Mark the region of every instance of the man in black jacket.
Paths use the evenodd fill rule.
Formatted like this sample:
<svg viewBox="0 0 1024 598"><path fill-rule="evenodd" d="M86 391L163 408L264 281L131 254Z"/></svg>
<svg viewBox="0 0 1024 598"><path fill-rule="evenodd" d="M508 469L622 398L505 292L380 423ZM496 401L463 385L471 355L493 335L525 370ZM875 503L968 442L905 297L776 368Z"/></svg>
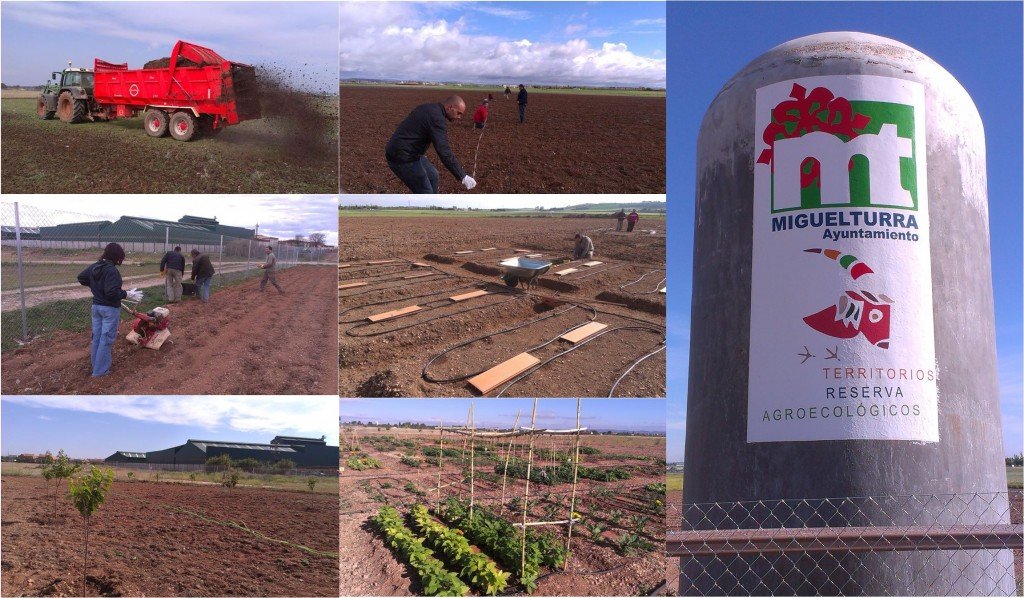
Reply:
<svg viewBox="0 0 1024 598"><path fill-rule="evenodd" d="M191 253L193 260L191 275L191 279L195 281L196 292L204 304L209 302L212 279L215 272L209 256L201 253L196 249L192 249Z"/></svg>
<svg viewBox="0 0 1024 598"><path fill-rule="evenodd" d="M465 111L465 103L459 96L450 96L441 103L424 104L416 107L399 125L388 142L385 153L389 167L413 193L438 193L439 183L439 173L425 156L428 146L432 144L442 163L467 189L473 189L477 182L466 173L452 151L448 140L447 129L448 122L460 119Z"/></svg>
<svg viewBox="0 0 1024 598"><path fill-rule="evenodd" d="M185 259L181 252L181 246L176 246L173 251L167 252L163 257L160 264L160 272L165 275L165 291L168 303L175 303L181 300L182 292L182 285L181 283L185 266Z"/></svg>
<svg viewBox="0 0 1024 598"><path fill-rule="evenodd" d="M525 122L525 114L527 103L527 97L528 95L524 84L519 84L519 91L517 97L517 101L519 113L519 119L521 124Z"/></svg>

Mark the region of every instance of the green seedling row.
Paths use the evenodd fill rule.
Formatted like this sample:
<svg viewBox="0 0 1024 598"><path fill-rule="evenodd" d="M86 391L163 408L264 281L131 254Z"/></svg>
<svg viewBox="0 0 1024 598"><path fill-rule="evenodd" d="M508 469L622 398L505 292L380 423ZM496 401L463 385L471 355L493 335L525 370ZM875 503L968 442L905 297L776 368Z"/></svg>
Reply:
<svg viewBox="0 0 1024 598"><path fill-rule="evenodd" d="M442 555L445 563L459 571L459 576L472 587L485 594L493 596L505 589L510 574L499 569L492 559L482 553L474 552L461 531L452 529L434 519L424 505L418 503L412 509L413 528L419 532L425 539L426 544Z"/></svg>
<svg viewBox="0 0 1024 598"><path fill-rule="evenodd" d="M394 550L414 568L422 584L424 594L428 596L465 596L469 591L469 587L460 580L458 576L447 570L442 562L433 556L433 552L423 545L423 541L415 536L403 523L397 510L389 506L384 506L372 520L384 535L389 546Z"/></svg>

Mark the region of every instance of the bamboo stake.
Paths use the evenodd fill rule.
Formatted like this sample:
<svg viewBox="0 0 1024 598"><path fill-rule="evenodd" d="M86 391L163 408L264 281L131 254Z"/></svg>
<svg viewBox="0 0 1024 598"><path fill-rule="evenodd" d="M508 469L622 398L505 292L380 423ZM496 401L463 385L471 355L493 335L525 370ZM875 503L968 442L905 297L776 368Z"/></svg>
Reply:
<svg viewBox="0 0 1024 598"><path fill-rule="evenodd" d="M470 440L470 494L469 517L471 522L473 519L473 514L475 499L475 423L474 404L472 401L470 405L469 416L471 433Z"/></svg>
<svg viewBox="0 0 1024 598"><path fill-rule="evenodd" d="M573 464L573 479L569 509L567 538L566 545L566 557L563 570L568 571L569 564L571 557L571 549L570 551L572 533L575 517L574 513L575 499L578 477L578 470L580 450L580 432L579 432L581 416L581 399L577 397L577 431L575 439L574 459Z"/></svg>
<svg viewBox="0 0 1024 598"><path fill-rule="evenodd" d="M443 439L444 427L442 418L441 422L440 439L439 463L437 489L437 507L436 512L440 514L441 500L441 482L443 466Z"/></svg>
<svg viewBox="0 0 1024 598"><path fill-rule="evenodd" d="M530 477L532 469L532 463L535 434L533 430L536 425L536 418L538 399L534 398L531 422L531 432L529 438L529 452L525 491L523 505L523 514L522 518L523 528L521 552L521 565L520 572L525 570L527 526L528 503L530 484Z"/></svg>
<svg viewBox="0 0 1024 598"><path fill-rule="evenodd" d="M501 509L505 510L505 497L507 477L507 472L514 440L515 440L515 436L511 436L509 441L509 445L506 454L505 462L502 481L501 502ZM513 432L517 429L520 421L521 410L518 410L513 428Z"/></svg>

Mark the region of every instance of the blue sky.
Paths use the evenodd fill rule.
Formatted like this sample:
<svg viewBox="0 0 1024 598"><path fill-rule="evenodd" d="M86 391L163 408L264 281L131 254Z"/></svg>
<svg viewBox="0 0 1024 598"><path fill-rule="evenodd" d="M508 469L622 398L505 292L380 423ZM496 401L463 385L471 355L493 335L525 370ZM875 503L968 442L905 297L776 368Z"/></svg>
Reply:
<svg viewBox="0 0 1024 598"><path fill-rule="evenodd" d="M340 418L343 422L355 420L385 423L414 422L435 425L441 423L457 425L466 423L469 406L473 402L477 426L512 428L517 412L521 412L521 425L528 425L534 402L528 399L473 400L467 399L340 399ZM581 408L581 425L590 429L601 430L660 432L664 430L665 402L659 399L618 400L596 399L584 399ZM538 404L537 426L555 429L575 428L577 402L572 399L541 399Z"/></svg>
<svg viewBox="0 0 1024 598"><path fill-rule="evenodd" d="M665 87L665 3L658 2L345 2L341 3L340 70L342 78L352 78L517 84L619 85Z"/></svg>
<svg viewBox="0 0 1024 598"><path fill-rule="evenodd" d="M828 31L857 31L894 38L930 56L961 82L975 101L985 126L988 162L989 202L998 352L1005 449L1009 453L1022 451L1022 265L1022 124L1022 2L896 2L752 3L670 2L668 10L670 75L668 101L669 226L673 233L669 238L670 285L673 291L669 307L669 461L683 459L688 358L696 150L696 139L703 114L721 87L749 62L778 44L806 35Z"/></svg>
<svg viewBox="0 0 1024 598"><path fill-rule="evenodd" d="M326 435L329 444L337 445L338 433L337 399L330 397L252 397L218 396L140 397L129 396L93 397L5 396L2 400L2 419L0 423L0 453L7 454L55 452L62 448L71 456L77 458L104 458L118 450L151 451L179 445L189 438L267 443L277 434L313 437Z"/></svg>
<svg viewBox="0 0 1024 598"><path fill-rule="evenodd" d="M337 87L337 6L328 2L4 2L0 21L3 31L0 62L0 80L9 85L40 85L48 79L51 72L63 68L69 59L77 66L92 68L94 57L118 63L127 62L130 68L140 68L149 60L168 56L175 42L180 39L211 48L229 60L268 67L284 73L294 85L316 91L335 91Z"/></svg>

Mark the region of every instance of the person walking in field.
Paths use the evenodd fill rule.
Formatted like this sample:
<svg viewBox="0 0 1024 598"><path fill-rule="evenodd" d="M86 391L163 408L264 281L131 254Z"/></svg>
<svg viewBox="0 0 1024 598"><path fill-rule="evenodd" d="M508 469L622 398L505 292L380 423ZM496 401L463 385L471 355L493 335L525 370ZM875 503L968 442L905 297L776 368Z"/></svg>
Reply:
<svg viewBox="0 0 1024 598"><path fill-rule="evenodd" d="M489 101L488 99L484 99L474 113L473 117L475 129L484 129L488 119L488 113Z"/></svg>
<svg viewBox="0 0 1024 598"><path fill-rule="evenodd" d="M627 218L627 232L632 232L635 226L639 219L639 215L635 209L633 209Z"/></svg>
<svg viewBox="0 0 1024 598"><path fill-rule="evenodd" d="M627 217L624 209L620 209L620 210L616 215L617 224L616 225L616 232L621 232L623 228L624 223Z"/></svg>
<svg viewBox="0 0 1024 598"><path fill-rule="evenodd" d="M270 245L265 248L266 260L264 264L257 266L265 271L259 286L260 292L264 292L268 279L280 294L284 294L282 287L276 281L275 273L276 269L276 257Z"/></svg>
<svg viewBox="0 0 1024 598"><path fill-rule="evenodd" d="M511 91L510 87L506 86L504 92L504 97L506 100L510 99L511 95Z"/></svg>
<svg viewBox="0 0 1024 598"><path fill-rule="evenodd" d="M590 237L577 233L576 233L574 237L575 242L572 257L573 260L586 259L592 259L594 254L594 246Z"/></svg>
<svg viewBox="0 0 1024 598"><path fill-rule="evenodd" d="M388 142L384 153L391 171L414 193L424 194L439 193L439 172L425 156L428 146L432 144L439 158L446 168L470 191L477 185L476 181L466 173L450 147L447 131L448 123L460 119L466 109L465 103L459 96L450 96L440 103L431 103L418 106L400 123Z"/></svg>
<svg viewBox="0 0 1024 598"><path fill-rule="evenodd" d="M192 249L191 254L193 261L191 274L191 278L195 283L196 293L204 304L209 303L212 280L215 271L209 256L201 253L198 249Z"/></svg>
<svg viewBox="0 0 1024 598"><path fill-rule="evenodd" d="M160 271L165 277L165 292L168 303L175 303L181 300L182 292L182 282L185 266L185 259L181 253L181 246L176 246L173 251L168 251L163 257L160 263Z"/></svg>
<svg viewBox="0 0 1024 598"><path fill-rule="evenodd" d="M141 301L143 294L135 289L128 291L122 290L122 278L117 268L125 258L124 248L116 243L108 243L98 261L84 269L77 278L81 285L90 287L92 294L92 306L91 310L92 332L90 354L93 378L108 375L112 364L112 348L117 336L120 313L121 300L127 298L134 301Z"/></svg>
<svg viewBox="0 0 1024 598"><path fill-rule="evenodd" d="M519 84L519 91L517 97L517 101L519 113L519 121L521 124L525 123L525 115L528 99L528 95L524 84Z"/></svg>

